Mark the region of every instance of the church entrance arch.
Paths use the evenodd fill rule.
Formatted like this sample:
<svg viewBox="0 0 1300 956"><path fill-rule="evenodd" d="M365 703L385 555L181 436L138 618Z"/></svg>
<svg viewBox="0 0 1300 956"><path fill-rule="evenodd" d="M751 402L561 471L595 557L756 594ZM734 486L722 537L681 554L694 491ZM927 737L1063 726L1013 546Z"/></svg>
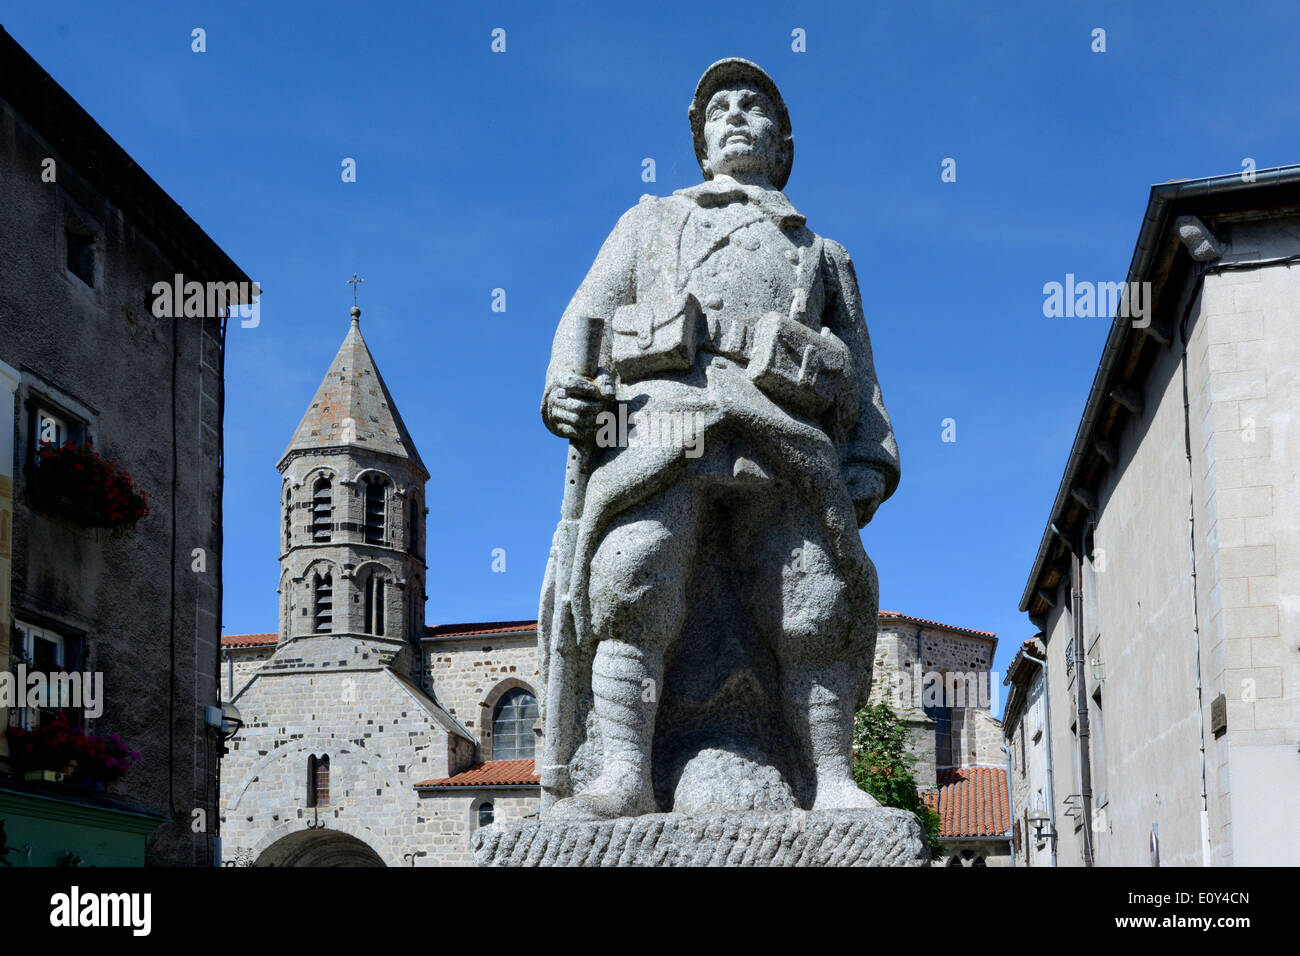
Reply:
<svg viewBox="0 0 1300 956"><path fill-rule="evenodd" d="M254 865L261 867L384 867L384 861L370 846L358 838L333 830L308 830L293 833L278 840L261 853Z"/></svg>

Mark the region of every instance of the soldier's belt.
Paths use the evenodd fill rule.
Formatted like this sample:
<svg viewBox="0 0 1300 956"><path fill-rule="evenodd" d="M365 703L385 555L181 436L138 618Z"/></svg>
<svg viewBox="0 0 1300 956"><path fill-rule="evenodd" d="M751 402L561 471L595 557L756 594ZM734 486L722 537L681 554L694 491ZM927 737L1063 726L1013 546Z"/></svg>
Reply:
<svg viewBox="0 0 1300 956"><path fill-rule="evenodd" d="M614 312L612 354L616 373L625 384L653 376L688 371L693 368L697 351L715 352L748 364L749 377L764 393L791 412L811 417L821 416L834 402L855 387L852 357L847 347L828 330L816 330L793 318L771 311L752 324L735 319L705 320L695 296L687 293L666 317L647 302L620 307Z"/></svg>

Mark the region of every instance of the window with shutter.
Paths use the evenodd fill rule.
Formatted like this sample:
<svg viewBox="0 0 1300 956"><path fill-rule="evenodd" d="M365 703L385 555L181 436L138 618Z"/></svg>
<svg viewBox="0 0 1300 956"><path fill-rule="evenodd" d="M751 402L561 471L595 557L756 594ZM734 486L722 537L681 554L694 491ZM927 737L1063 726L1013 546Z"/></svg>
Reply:
<svg viewBox="0 0 1300 956"><path fill-rule="evenodd" d="M382 479L372 478L366 482L365 501L365 516L364 537L367 544L383 544L385 535L386 501L386 484Z"/></svg>
<svg viewBox="0 0 1300 956"><path fill-rule="evenodd" d="M332 585L332 574L327 572L322 576L317 576L315 580L315 631L319 633L329 633L332 629L333 594Z"/></svg>
<svg viewBox="0 0 1300 956"><path fill-rule="evenodd" d="M331 541L333 526L333 497L331 481L327 478L320 478L313 487L312 508L312 537L314 541Z"/></svg>

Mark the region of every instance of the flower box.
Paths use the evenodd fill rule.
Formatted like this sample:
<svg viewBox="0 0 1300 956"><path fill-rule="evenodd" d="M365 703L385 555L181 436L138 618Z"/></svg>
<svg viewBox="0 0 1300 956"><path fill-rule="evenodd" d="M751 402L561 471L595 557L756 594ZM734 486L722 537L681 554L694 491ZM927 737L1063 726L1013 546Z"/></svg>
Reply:
<svg viewBox="0 0 1300 956"><path fill-rule="evenodd" d="M23 772L23 780L26 782L43 782L61 784L71 782L72 775L64 772L48 770L29 770Z"/></svg>
<svg viewBox="0 0 1300 956"><path fill-rule="evenodd" d="M80 446L66 442L61 446L44 444L39 451L35 483L37 496L45 506L87 527L111 529L114 537L122 537L133 532L138 521L149 514L148 494L137 488L131 477L98 454L90 443Z"/></svg>
<svg viewBox="0 0 1300 956"><path fill-rule="evenodd" d="M72 728L65 714L60 712L50 722L30 731L20 727L10 727L7 732L11 760L25 780L65 784L101 789L130 770L141 755L126 746L118 735L89 735L79 728Z"/></svg>

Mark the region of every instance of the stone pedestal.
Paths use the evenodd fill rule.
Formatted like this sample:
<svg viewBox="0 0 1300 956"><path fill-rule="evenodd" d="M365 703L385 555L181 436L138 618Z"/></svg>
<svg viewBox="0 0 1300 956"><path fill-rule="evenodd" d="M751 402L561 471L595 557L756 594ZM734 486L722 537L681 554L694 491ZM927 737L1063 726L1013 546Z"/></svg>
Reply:
<svg viewBox="0 0 1300 956"><path fill-rule="evenodd" d="M695 816L674 813L645 815L598 822L539 821L531 820L483 827L473 835L474 863L486 866L928 866L929 860L923 829L914 814L894 808L875 808L866 810L720 812Z"/></svg>

